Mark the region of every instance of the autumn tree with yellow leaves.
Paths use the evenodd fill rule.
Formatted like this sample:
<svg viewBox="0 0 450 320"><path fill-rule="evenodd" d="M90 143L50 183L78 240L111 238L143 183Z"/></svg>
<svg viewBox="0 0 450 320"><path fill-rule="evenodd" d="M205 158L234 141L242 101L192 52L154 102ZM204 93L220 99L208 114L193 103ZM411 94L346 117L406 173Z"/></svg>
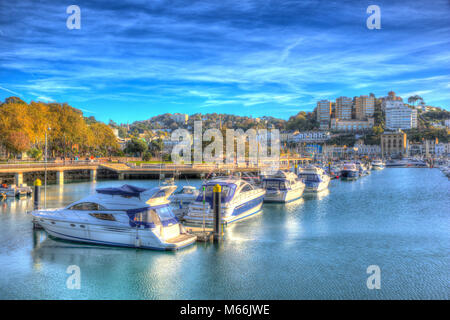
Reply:
<svg viewBox="0 0 450 320"><path fill-rule="evenodd" d="M4 103L0 104L0 143L11 156L33 149L43 150L45 146L45 134L47 129L49 156L82 156L86 155L103 156L115 154L120 149L114 134L109 125L93 120L87 121L81 111L66 104L54 103L32 102L28 104L17 97L6 98Z"/></svg>

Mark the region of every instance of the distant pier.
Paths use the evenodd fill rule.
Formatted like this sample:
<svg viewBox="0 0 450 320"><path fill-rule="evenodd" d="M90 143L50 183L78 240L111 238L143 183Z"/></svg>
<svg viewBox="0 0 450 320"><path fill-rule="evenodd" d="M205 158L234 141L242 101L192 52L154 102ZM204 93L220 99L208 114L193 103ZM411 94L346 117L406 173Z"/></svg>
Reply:
<svg viewBox="0 0 450 320"><path fill-rule="evenodd" d="M177 176L181 178L203 178L213 173L217 175L227 175L235 173L243 173L256 174L271 167L272 166L261 161L256 164L249 163L235 164L217 164L213 163L193 164L176 164L168 163L154 164L142 163L138 165L133 163L111 162L103 162L92 160L69 161L39 162L23 162L0 164L0 181L4 183L20 185L24 183L32 184L35 179L43 179L45 170L47 173L49 183L55 183L61 185L66 181L75 181L105 179L117 180L134 179L158 179L162 176L169 177ZM284 170L292 168L296 164L312 161L311 158L292 157L279 159L279 168Z"/></svg>

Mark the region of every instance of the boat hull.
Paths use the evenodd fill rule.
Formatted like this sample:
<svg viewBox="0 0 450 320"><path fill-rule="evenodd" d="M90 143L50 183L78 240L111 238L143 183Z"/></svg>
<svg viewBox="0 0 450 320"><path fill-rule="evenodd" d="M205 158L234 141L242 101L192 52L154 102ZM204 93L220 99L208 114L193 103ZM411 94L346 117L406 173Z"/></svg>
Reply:
<svg viewBox="0 0 450 320"><path fill-rule="evenodd" d="M314 182L312 183L311 183L307 181L305 183L306 186L305 187L304 193L317 193L322 191L328 188L329 182L330 181L322 181L319 183Z"/></svg>
<svg viewBox="0 0 450 320"><path fill-rule="evenodd" d="M132 228L87 224L77 222L63 221L58 221L47 219L42 219L38 218L37 221L49 235L60 239L94 244L123 247L129 247L156 250L177 250L193 244L196 240L196 236L187 234L183 237L178 237L180 241L173 242L173 239L161 240L158 236L154 229ZM170 227L180 227L177 223Z"/></svg>
<svg viewBox="0 0 450 320"><path fill-rule="evenodd" d="M340 173L340 175L341 179L346 180L354 180L358 178L359 177L359 173L358 171L348 170L342 170Z"/></svg>
<svg viewBox="0 0 450 320"><path fill-rule="evenodd" d="M267 191L265 196L264 197L264 202L273 203L286 203L297 200L301 198L305 189L304 186L303 188L299 188L294 190L290 190L274 192Z"/></svg>
<svg viewBox="0 0 450 320"><path fill-rule="evenodd" d="M251 216L260 212L264 199L264 195L262 195L245 203L236 206L232 208L227 208L221 219L221 224L229 224L243 219ZM189 224L201 225L203 222L208 225L213 224L214 220L212 211L208 207L206 215L207 216L199 215L192 216L194 215L189 214L184 217L184 221ZM222 208L222 214L224 211Z"/></svg>

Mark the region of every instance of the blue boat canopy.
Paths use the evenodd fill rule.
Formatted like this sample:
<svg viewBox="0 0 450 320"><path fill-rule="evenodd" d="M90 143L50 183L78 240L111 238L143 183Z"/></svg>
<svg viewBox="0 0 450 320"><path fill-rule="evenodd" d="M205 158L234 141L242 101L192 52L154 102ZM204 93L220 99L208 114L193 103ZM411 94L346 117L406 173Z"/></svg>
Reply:
<svg viewBox="0 0 450 320"><path fill-rule="evenodd" d="M117 188L110 187L112 188L102 188L96 189L97 192L101 194L113 195L130 196L135 197L139 197L141 193L147 190L147 189L142 188L126 184L122 186Z"/></svg>

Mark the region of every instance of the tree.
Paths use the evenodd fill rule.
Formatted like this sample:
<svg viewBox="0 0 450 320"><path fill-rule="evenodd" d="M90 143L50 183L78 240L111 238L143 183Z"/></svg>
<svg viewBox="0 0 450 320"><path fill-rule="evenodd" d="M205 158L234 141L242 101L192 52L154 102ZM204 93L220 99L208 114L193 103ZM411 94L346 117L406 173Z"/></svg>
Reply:
<svg viewBox="0 0 450 320"><path fill-rule="evenodd" d="M0 104L0 141L7 149L7 151L16 154L26 145L30 148L31 146L36 149L43 150L45 142L45 135L47 132L49 151L54 155L65 155L66 151L77 150L77 154L89 154L93 152L97 154L104 154L114 152L118 152L119 147L111 128L100 122L96 121L94 117L84 118L82 111L74 108L65 103L54 103L32 102L28 104L16 97L5 98L5 103Z"/></svg>
<svg viewBox="0 0 450 320"><path fill-rule="evenodd" d="M43 151L36 148L31 148L28 152L29 156L36 160L37 161L41 160L43 156Z"/></svg>
<svg viewBox="0 0 450 320"><path fill-rule="evenodd" d="M143 154L142 159L144 161L150 161L152 157L152 154L148 151L147 151Z"/></svg>
<svg viewBox="0 0 450 320"><path fill-rule="evenodd" d="M4 146L5 144L6 149L15 154L19 154L29 149L30 147L30 141L28 137L24 132L18 131L13 131L8 134L5 138L3 142Z"/></svg>
<svg viewBox="0 0 450 320"><path fill-rule="evenodd" d="M418 95L413 95L415 96L410 96L408 99L408 103L412 104L411 103L413 104L413 107L417 101L422 100L423 102L423 98Z"/></svg>
<svg viewBox="0 0 450 320"><path fill-rule="evenodd" d="M136 138L133 138L129 141L128 141L124 150L125 153L132 154L139 154L139 156L143 156L142 155L148 148L147 144L143 141Z"/></svg>

